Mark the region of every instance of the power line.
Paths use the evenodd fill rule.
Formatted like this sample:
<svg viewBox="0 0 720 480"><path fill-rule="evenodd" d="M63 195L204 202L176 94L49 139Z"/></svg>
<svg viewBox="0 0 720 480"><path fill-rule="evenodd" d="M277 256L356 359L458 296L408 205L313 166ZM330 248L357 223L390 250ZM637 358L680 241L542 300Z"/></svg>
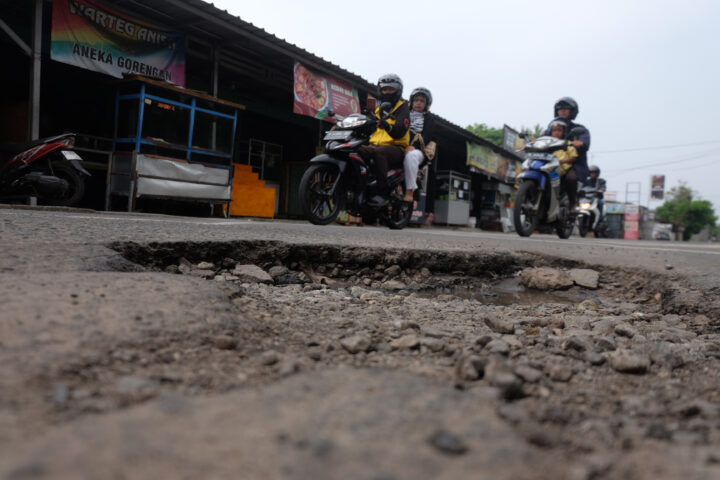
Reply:
<svg viewBox="0 0 720 480"><path fill-rule="evenodd" d="M715 141L698 142L686 144L680 144L664 146L650 147L645 147L628 149L618 150L601 151L597 152L590 152L595 155L600 154L622 153L638 151L653 150L665 149L686 147L720 143L720 139Z"/></svg>
<svg viewBox="0 0 720 480"><path fill-rule="evenodd" d="M648 168L656 167L666 165L676 164L700 159L718 152L720 152L720 149L716 148L704 151L698 154L693 154L684 158L674 159L670 161L664 162L657 162L655 163L637 166L621 170L615 170L609 169L607 170L608 174L610 173L621 174L632 171L637 170Z"/></svg>

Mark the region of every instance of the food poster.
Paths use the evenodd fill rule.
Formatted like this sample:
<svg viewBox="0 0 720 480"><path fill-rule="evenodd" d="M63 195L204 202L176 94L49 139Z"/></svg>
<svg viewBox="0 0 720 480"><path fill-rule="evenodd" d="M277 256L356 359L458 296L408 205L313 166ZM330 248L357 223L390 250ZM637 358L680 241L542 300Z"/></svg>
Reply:
<svg viewBox="0 0 720 480"><path fill-rule="evenodd" d="M128 16L96 0L53 0L51 39L51 58L56 61L99 72L121 79L124 74L134 74L167 81L180 86L185 86L185 37L180 33L168 31L162 28Z"/></svg>
<svg viewBox="0 0 720 480"><path fill-rule="evenodd" d="M305 115L320 119L324 119L329 122L335 121L327 115L328 110L332 109L334 113L343 116L347 116L353 113L360 113L359 95L356 89L332 77L322 75L308 69L298 62L294 63L294 103L293 112L298 114Z"/></svg>

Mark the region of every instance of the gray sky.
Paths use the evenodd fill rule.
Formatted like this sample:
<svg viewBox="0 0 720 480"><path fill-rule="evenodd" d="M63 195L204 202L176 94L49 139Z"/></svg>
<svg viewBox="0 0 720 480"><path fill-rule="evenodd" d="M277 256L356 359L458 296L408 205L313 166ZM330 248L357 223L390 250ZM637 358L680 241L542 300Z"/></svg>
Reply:
<svg viewBox="0 0 720 480"><path fill-rule="evenodd" d="M611 191L616 191L620 202L626 199L626 192L640 192L640 203L655 209L661 202L649 200L651 174L666 174L666 191L683 180L703 199L713 202L716 214L720 214L720 2L713 0L602 0L576 0L426 1L332 0L321 5L293 0L265 0L254 2L215 0L215 5L287 41L374 82L382 73L395 72L404 80L406 94L418 85L430 88L434 95L433 111L461 127L478 122L494 127L546 125L551 119L553 103L562 96L574 96L581 108L576 121L588 127L592 135L590 162L599 165ZM634 201L638 193L631 193L627 199Z"/></svg>

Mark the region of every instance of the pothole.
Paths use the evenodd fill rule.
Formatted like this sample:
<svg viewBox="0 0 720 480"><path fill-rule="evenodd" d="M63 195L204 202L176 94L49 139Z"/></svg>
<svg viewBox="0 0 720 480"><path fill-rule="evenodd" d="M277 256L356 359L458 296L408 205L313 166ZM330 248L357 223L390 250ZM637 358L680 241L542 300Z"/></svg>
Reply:
<svg viewBox="0 0 720 480"><path fill-rule="evenodd" d="M583 452L654 441L720 444L720 429L716 427L720 397L715 386L720 375L719 335L713 328L714 316L671 309L675 304L690 309L691 304L666 301L669 280L628 270L595 267L600 281L596 290L575 286L563 291L541 292L522 287L517 273L533 267L554 267L559 271L588 268L581 264L527 254L446 252L243 241L227 243L116 243L112 247L130 261L145 268L148 274L108 274L105 285L87 285L63 307L78 313L71 325L78 348L36 363L34 399L52 393L52 420L115 411L174 393L205 397L240 389L263 389L300 372L310 374L349 366L347 376L357 369L410 373L431 385L467 391L497 389L497 412L529 442L545 449L562 448ZM114 298L113 291L133 283L133 298ZM13 404L25 405L34 400L19 395ZM79 309L95 309L96 315L79 315ZM26 412L32 418L45 404ZM255 269L256 281L244 278ZM107 295L107 300L97 301L97 292Z"/></svg>
<svg viewBox="0 0 720 480"><path fill-rule="evenodd" d="M522 269L549 264L536 256L493 253L446 252L314 245L301 245L261 241L256 242L240 241L225 243L187 243L151 244L117 243L111 246L129 260L150 270L195 276L218 282L227 282L232 284L267 283L277 286L300 285L307 289L325 288L334 289L346 289L355 286L405 296L414 294L428 298L447 296L494 305L535 305L541 303L569 304L598 297L589 290L566 287L544 291L526 288L520 281L519 274ZM263 271L254 273L241 267L254 265ZM573 262L563 262L560 266L575 266ZM270 276L263 278L263 272Z"/></svg>

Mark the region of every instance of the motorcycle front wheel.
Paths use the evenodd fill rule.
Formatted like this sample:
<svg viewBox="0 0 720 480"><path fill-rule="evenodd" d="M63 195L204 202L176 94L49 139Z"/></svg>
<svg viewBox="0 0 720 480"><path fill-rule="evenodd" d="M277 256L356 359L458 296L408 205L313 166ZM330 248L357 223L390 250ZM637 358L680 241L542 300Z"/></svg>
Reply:
<svg viewBox="0 0 720 480"><path fill-rule="evenodd" d="M537 227L539 220L539 213L534 208L538 201L540 193L537 184L533 181L526 181L521 183L516 196L516 200L513 215L514 225L517 232L520 236L527 237L531 235Z"/></svg>
<svg viewBox="0 0 720 480"><path fill-rule="evenodd" d="M327 225L336 219L341 210L343 210L346 193L341 174L337 166L330 164L316 164L310 166L303 175L299 188L300 199L304 214L310 222L316 225Z"/></svg>
<svg viewBox="0 0 720 480"><path fill-rule="evenodd" d="M587 234L589 230L589 218L584 215L579 218L578 225L578 231L580 236L584 238Z"/></svg>
<svg viewBox="0 0 720 480"><path fill-rule="evenodd" d="M556 232L560 239L566 239L571 236L575 226L575 222L571 219L568 219L564 221L559 221L556 225Z"/></svg>
<svg viewBox="0 0 720 480"><path fill-rule="evenodd" d="M55 196L42 198L43 202L49 205L72 207L77 206L80 202L85 192L85 186L84 179L77 170L69 166L63 165L57 165L52 167L52 174L68 183L68 189L62 194Z"/></svg>

